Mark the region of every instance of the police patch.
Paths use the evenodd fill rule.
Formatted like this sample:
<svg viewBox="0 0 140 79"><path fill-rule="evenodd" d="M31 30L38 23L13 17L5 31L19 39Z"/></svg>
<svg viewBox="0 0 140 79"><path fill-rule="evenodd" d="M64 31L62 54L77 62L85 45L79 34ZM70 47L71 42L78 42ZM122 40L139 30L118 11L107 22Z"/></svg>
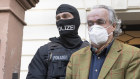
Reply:
<svg viewBox="0 0 140 79"><path fill-rule="evenodd" d="M61 55L59 56L54 56L53 55L52 60L61 60L65 61L68 60L68 56L66 55Z"/></svg>

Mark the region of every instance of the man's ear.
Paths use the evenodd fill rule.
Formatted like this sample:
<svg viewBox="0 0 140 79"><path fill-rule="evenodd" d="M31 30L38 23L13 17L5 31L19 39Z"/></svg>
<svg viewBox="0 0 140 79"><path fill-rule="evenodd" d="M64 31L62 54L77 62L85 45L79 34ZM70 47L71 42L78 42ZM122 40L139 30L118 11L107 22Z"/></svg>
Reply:
<svg viewBox="0 0 140 79"><path fill-rule="evenodd" d="M113 23L112 27L113 25L113 32L116 28L116 23Z"/></svg>
<svg viewBox="0 0 140 79"><path fill-rule="evenodd" d="M116 23L113 23L113 27L116 28Z"/></svg>

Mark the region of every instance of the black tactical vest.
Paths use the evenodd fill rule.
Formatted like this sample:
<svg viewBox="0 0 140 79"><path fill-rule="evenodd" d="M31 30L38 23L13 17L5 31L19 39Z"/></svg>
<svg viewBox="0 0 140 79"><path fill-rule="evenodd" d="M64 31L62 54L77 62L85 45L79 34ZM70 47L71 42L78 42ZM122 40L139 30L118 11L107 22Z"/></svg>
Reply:
<svg viewBox="0 0 140 79"><path fill-rule="evenodd" d="M66 72L66 68L69 61L70 57L72 54L73 53L80 49L89 45L90 44L86 41L84 41L80 47L73 49L68 49L64 47L60 44L58 43L50 42L48 45L48 56L46 61L47 63L47 68L48 66L47 71L48 69L47 75L47 79L65 79Z"/></svg>

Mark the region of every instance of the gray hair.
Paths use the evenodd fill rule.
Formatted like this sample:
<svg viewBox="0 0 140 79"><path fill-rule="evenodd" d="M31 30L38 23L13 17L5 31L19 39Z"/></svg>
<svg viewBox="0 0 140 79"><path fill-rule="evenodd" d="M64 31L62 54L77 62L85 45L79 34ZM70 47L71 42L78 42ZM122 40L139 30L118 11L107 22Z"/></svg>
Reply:
<svg viewBox="0 0 140 79"><path fill-rule="evenodd" d="M115 23L116 24L116 28L113 34L115 38L116 37L119 36L122 32L121 27L120 29L121 25L121 20L119 19L118 18L115 12L115 10L108 6L104 5L97 5L92 8L94 9L99 8L103 8L107 10L109 13L109 20L110 24L114 24Z"/></svg>

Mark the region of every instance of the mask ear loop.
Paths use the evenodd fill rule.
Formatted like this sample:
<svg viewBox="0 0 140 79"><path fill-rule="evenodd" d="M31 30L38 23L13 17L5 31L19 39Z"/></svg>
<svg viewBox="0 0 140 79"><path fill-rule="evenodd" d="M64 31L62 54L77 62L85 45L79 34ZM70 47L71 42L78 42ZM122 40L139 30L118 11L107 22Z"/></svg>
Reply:
<svg viewBox="0 0 140 79"><path fill-rule="evenodd" d="M107 35L109 36L114 33L112 32L109 34Z"/></svg>
<svg viewBox="0 0 140 79"><path fill-rule="evenodd" d="M109 26L104 29L108 29L112 24L109 25Z"/></svg>
<svg viewBox="0 0 140 79"><path fill-rule="evenodd" d="M106 29L105 27L106 30L113 24L110 24ZM112 32L109 34L107 35L109 36L114 33Z"/></svg>
<svg viewBox="0 0 140 79"><path fill-rule="evenodd" d="M89 29L89 33L93 28L93 27L92 25Z"/></svg>

